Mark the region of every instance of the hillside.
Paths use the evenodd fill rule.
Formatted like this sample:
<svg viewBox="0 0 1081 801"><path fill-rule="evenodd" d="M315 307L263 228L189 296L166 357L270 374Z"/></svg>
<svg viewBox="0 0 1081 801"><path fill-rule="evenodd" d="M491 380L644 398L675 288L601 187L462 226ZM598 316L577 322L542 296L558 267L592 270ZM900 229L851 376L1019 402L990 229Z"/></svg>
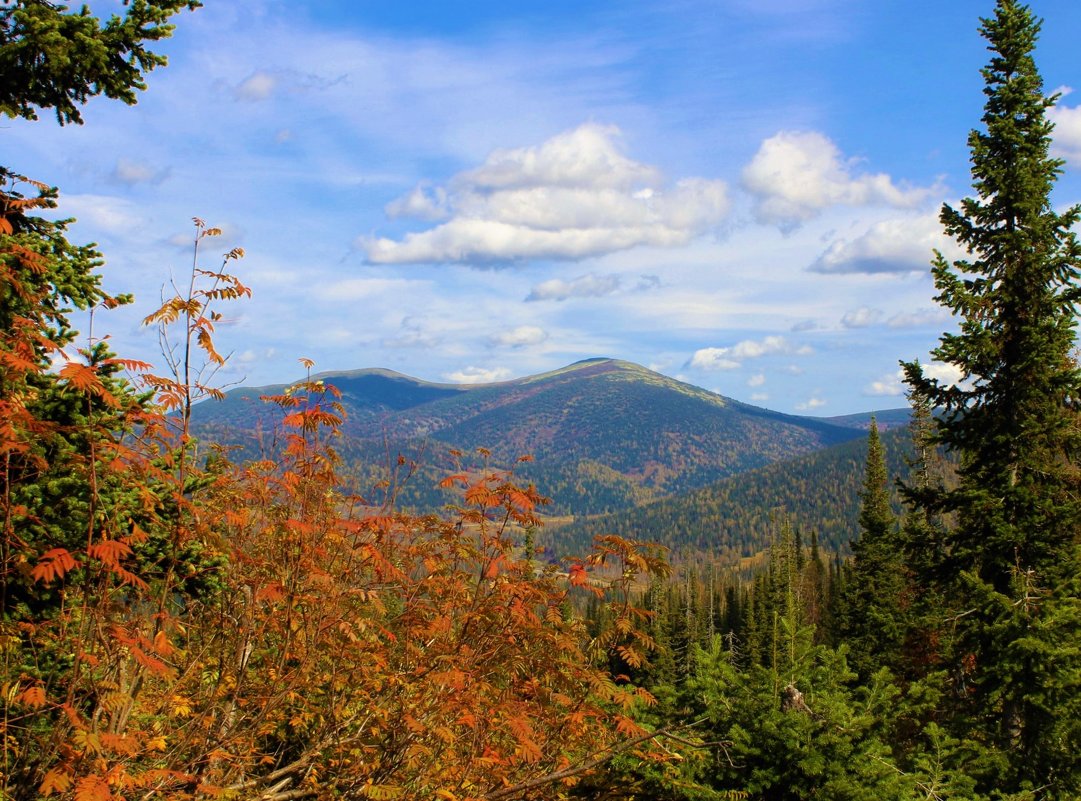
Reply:
<svg viewBox="0 0 1081 801"><path fill-rule="evenodd" d="M805 535L817 530L822 546L831 550L845 550L858 529L857 521L866 455L865 437L823 450L735 475L708 487L627 510L544 529L542 542L554 553L579 552L597 535L607 533L660 542L677 551L709 553L725 561L755 554L769 543L778 521L786 516ZM880 437L886 453L889 475L894 478L908 474L904 456L909 450L909 432L904 426L884 431Z"/></svg>
<svg viewBox="0 0 1081 801"><path fill-rule="evenodd" d="M518 456L529 454L536 460L518 472L555 499L553 513L593 514L629 508L641 502L694 490L738 473L863 436L860 430L821 419L788 415L744 404L670 378L623 360L592 359L539 375L485 385L439 385L380 369L321 374L315 377L339 387L347 414L342 451L368 483L386 477L387 467L399 453L422 464L421 473L406 486L399 498L404 504L420 508L440 505L452 499L429 488L453 465L448 453L452 448L471 454L478 448L489 448L494 466L512 465ZM254 449L256 431L269 428L278 412L257 400L260 395L284 392L285 385L231 391L223 402L197 406L195 423L204 436Z"/></svg>

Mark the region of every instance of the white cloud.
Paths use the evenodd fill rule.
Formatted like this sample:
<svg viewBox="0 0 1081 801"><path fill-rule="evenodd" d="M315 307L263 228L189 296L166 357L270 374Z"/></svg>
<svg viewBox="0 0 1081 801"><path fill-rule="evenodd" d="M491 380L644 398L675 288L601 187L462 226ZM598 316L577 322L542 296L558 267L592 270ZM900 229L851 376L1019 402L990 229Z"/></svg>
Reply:
<svg viewBox="0 0 1081 801"><path fill-rule="evenodd" d="M863 328L868 327L880 321L884 313L880 310L864 306L847 312L841 317L841 324L846 328Z"/></svg>
<svg viewBox="0 0 1081 801"><path fill-rule="evenodd" d="M446 207L446 191L442 188L436 188L430 195L424 186L417 186L414 190L404 197L397 199L386 205L385 210L386 215L392 219L405 217L427 221L434 221L446 219L449 213Z"/></svg>
<svg viewBox="0 0 1081 801"><path fill-rule="evenodd" d="M69 194L62 196L59 206L60 213L91 224L113 234L129 233L143 223L143 219L134 204L122 198L92 194ZM189 237L189 243L193 240Z"/></svg>
<svg viewBox="0 0 1081 801"><path fill-rule="evenodd" d="M798 410L803 411L813 410L825 406L827 402L819 397L816 394L804 402L796 404L795 408Z"/></svg>
<svg viewBox="0 0 1081 801"><path fill-rule="evenodd" d="M237 99L247 101L260 101L269 98L273 93L279 82L275 76L265 70L257 70L250 75L234 88L234 95Z"/></svg>
<svg viewBox="0 0 1081 801"><path fill-rule="evenodd" d="M656 169L629 159L619 152L613 141L620 135L618 127L593 124L584 124L576 129L562 133L535 147L494 150L480 168L461 174L455 181L484 190L494 190L547 187L634 189L646 200L652 193L640 190L654 187L661 177Z"/></svg>
<svg viewBox="0 0 1081 801"><path fill-rule="evenodd" d="M729 357L730 348L704 348L696 351L690 360L689 367L708 370L731 370L741 368L741 363Z"/></svg>
<svg viewBox="0 0 1081 801"><path fill-rule="evenodd" d="M387 206L396 215L414 209L433 214L445 207L449 220L426 231L407 233L402 239L374 238L357 240L371 263L471 262L502 263L535 258L574 260L607 254L643 245L670 247L683 245L718 224L728 211L727 189L723 181L687 178L665 188L656 169L627 158L616 147L617 128L586 124L535 147L494 151L481 167L457 175L432 198L419 189Z"/></svg>
<svg viewBox="0 0 1081 801"><path fill-rule="evenodd" d="M881 273L928 272L935 248L949 260L965 258L966 251L952 239L946 236L936 213L882 221L874 224L867 231L851 240L841 238L833 241L827 249L809 268L814 272L827 273Z"/></svg>
<svg viewBox="0 0 1081 801"><path fill-rule="evenodd" d="M752 376L748 379L747 384L750 387L758 387L764 385L766 379L764 374L759 373Z"/></svg>
<svg viewBox="0 0 1081 801"><path fill-rule="evenodd" d="M759 340L745 340L729 347L698 349L689 362L689 366L707 370L736 369L741 366L742 360L758 358L763 356L782 353L786 354L807 355L814 351L808 346L796 346L781 336L772 335Z"/></svg>
<svg viewBox="0 0 1081 801"><path fill-rule="evenodd" d="M520 326L513 329L500 332L491 336L489 341L498 346L518 348L541 343L548 338L548 333L538 326Z"/></svg>
<svg viewBox="0 0 1081 801"><path fill-rule="evenodd" d="M904 381L904 371L899 368L896 372L882 376L863 389L864 396L903 396L907 390L907 386ZM931 362L922 365L923 374L927 377L933 379L946 386L961 383L962 371L956 365L938 362Z"/></svg>
<svg viewBox="0 0 1081 801"><path fill-rule="evenodd" d="M1061 98L1059 104L1048 110L1047 115L1050 120L1055 126L1052 143L1052 154L1068 161L1071 167L1081 168L1081 106L1068 107L1061 104ZM1055 91L1065 97L1073 91L1071 87L1064 86L1059 88Z"/></svg>
<svg viewBox="0 0 1081 801"><path fill-rule="evenodd" d="M751 400L756 402L760 402L769 400L769 395L766 393L753 393L751 396Z"/></svg>
<svg viewBox="0 0 1081 801"><path fill-rule="evenodd" d="M963 372L957 365L946 363L936 362L932 362L927 364L922 365L923 372L926 377L933 379L944 385L949 385L962 384Z"/></svg>
<svg viewBox="0 0 1081 801"><path fill-rule="evenodd" d="M614 293L620 288L621 282L620 276L616 274L600 274L590 273L578 277L570 281L565 281L561 279L551 279L534 286L525 300L530 302L550 300L555 301L561 301L577 297L600 297Z"/></svg>
<svg viewBox="0 0 1081 801"><path fill-rule="evenodd" d="M864 389L863 394L867 396L884 396L888 397L905 395L905 386L903 380L903 372L899 370L895 373L884 376L877 380L873 381Z"/></svg>
<svg viewBox="0 0 1081 801"><path fill-rule="evenodd" d="M907 328L914 328L941 324L949 320L951 316L949 311L941 307L930 309L919 310L908 313L899 313L889 318L887 326L894 329Z"/></svg>
<svg viewBox="0 0 1081 801"><path fill-rule="evenodd" d="M461 370L443 374L444 378L454 383L471 384L493 383L505 380L511 377L511 371L506 368L495 368L489 369L473 366L469 366Z"/></svg>
<svg viewBox="0 0 1081 801"><path fill-rule="evenodd" d="M813 131L783 131L764 141L742 174L742 185L757 198L755 213L759 221L791 227L814 217L825 208L836 205L862 206L875 204L899 207L912 207L924 202L936 189L899 186L886 174L853 173L858 160L845 158L835 143L823 134Z"/></svg>

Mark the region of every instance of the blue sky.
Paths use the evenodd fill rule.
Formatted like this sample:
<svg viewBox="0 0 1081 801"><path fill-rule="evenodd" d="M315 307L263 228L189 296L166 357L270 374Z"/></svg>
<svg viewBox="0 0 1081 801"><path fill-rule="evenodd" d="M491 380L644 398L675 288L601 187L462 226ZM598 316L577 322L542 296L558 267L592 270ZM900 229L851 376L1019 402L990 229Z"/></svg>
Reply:
<svg viewBox="0 0 1081 801"><path fill-rule="evenodd" d="M951 248L939 235L936 209L969 193L966 135L981 117L984 44L976 28L990 1L718 0L711 2L348 2L344 0L207 0L205 9L178 17L167 68L153 72L137 107L92 100L82 127L12 121L0 130L7 162L24 174L61 187L61 213L79 218L72 235L105 251L107 287L136 293L137 304L96 321L123 355L160 362L156 335L140 326L171 276L182 277L191 263L192 215L225 230L206 250L206 267L235 245L248 253L235 269L253 289L253 299L224 309L218 343L234 354L220 380L255 385L295 380L300 356L315 359L317 371L383 366L433 381L496 380L532 374L598 355L624 358L737 399L788 412L828 415L904 405L896 362L926 356L951 321L935 304L927 267L933 247ZM1045 23L1037 57L1048 90L1063 88L1054 148L1068 162L1054 200L1062 206L1081 200L1081 60L1076 58L1081 2L1034 2ZM100 0L91 6L106 13L120 2Z"/></svg>

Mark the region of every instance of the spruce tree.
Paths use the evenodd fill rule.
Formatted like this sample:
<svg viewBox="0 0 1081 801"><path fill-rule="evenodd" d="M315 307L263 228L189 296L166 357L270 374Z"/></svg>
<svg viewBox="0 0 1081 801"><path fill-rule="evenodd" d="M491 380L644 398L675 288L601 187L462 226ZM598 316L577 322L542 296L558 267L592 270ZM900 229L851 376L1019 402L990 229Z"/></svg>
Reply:
<svg viewBox="0 0 1081 801"><path fill-rule="evenodd" d="M81 123L80 107L91 97L101 94L133 105L136 101L136 91L145 89L144 73L166 63L165 57L150 50L145 43L158 41L169 36L174 28L167 20L182 8L194 9L200 5L199 0L133 0L126 2L123 16L114 15L102 22L85 6L75 13L56 3L39 0L9 0L0 6L0 114L37 120L37 109L53 109L60 124L68 122Z"/></svg>
<svg viewBox="0 0 1081 801"><path fill-rule="evenodd" d="M859 519L860 535L852 543L854 558L842 598L841 629L842 639L850 645L852 667L865 678L881 667L897 668L903 634L901 600L904 589L903 562L896 519L890 504L889 484L885 458L876 422L872 417L868 435L868 445Z"/></svg>
<svg viewBox="0 0 1081 801"><path fill-rule="evenodd" d="M1046 96L1032 56L1040 27L1030 10L1014 0L999 0L993 17L983 20L982 31L993 57L983 71L986 99L983 128L969 134L974 197L963 200L959 209L944 205L940 218L946 231L968 251L968 258L950 263L939 253L932 266L939 301L960 319L959 332L943 335L933 358L960 367L962 381L951 385L927 377L916 362L904 365L909 386L939 410L935 438L959 457L959 486L930 488L921 495L924 508L951 520L940 557L951 606L946 616L959 635L953 661L955 726L982 743L987 755L981 780L988 790L1032 793L1035 798L1077 798L1081 792L1081 624L1079 534L1081 527L1076 461L1080 442L1076 404L1081 396L1081 376L1073 359L1081 248L1071 229L1081 218L1081 206L1056 213L1050 196L1063 162L1049 156L1052 127L1046 115L1056 98Z"/></svg>

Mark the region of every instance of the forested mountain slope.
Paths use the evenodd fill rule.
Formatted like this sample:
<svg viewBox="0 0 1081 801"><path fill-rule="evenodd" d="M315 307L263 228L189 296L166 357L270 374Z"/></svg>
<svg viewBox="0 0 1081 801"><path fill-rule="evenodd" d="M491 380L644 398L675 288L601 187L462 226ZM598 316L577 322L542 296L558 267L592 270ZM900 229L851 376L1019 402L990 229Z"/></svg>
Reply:
<svg viewBox="0 0 1081 801"><path fill-rule="evenodd" d="M418 462L420 471L402 490L399 501L414 508L437 507L452 499L433 488L440 477L456 467L448 452L459 449L473 467L476 448L491 449L490 463L505 467L526 453L535 458L518 472L556 500L551 511L581 515L625 509L643 501L697 489L730 475L863 436L860 430L820 419L787 415L735 401L620 360L592 359L539 375L493 384L471 385L434 384L382 369L322 374L315 377L339 388L346 417L341 451L369 485L386 476L398 453ZM196 427L204 436L256 450L256 431L270 428L276 411L259 401L259 395L281 394L286 386L232 390L223 402L202 404L196 408Z"/></svg>
<svg viewBox="0 0 1081 801"><path fill-rule="evenodd" d="M759 552L768 546L784 517L807 536L815 530L824 549L845 550L858 530L857 522L867 443L863 437L819 451L747 471L684 495L662 499L636 508L546 528L541 541L554 553L572 552L587 547L595 535L613 533L627 537L659 542L676 551L706 552L721 560L733 560ZM887 458L887 471L892 478L906 475L905 455L909 449L909 434L906 426L883 431L881 438Z"/></svg>

